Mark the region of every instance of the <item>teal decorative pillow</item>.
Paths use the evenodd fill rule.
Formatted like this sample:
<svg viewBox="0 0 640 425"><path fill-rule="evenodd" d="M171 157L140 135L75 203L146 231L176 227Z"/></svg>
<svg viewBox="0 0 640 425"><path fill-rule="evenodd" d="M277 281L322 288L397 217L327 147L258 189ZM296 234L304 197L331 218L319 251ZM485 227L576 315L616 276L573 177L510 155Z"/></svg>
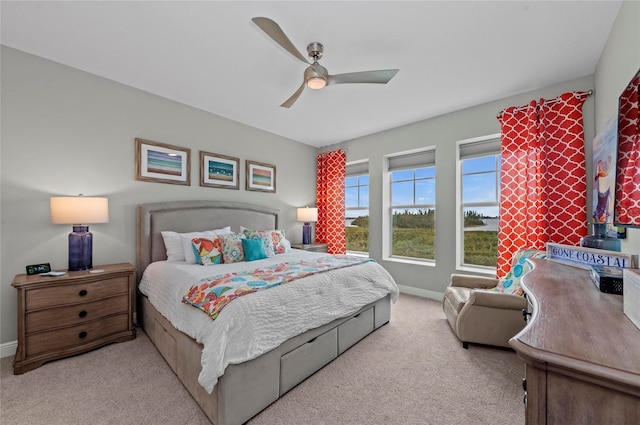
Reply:
<svg viewBox="0 0 640 425"><path fill-rule="evenodd" d="M546 258L546 253L544 251L533 249L525 249L515 252L513 259L513 264L509 272L504 277L500 279L496 287L492 289L492 290L504 293L522 296L525 293L520 284L522 277L532 269L531 264L525 260L528 258Z"/></svg>
<svg viewBox="0 0 640 425"><path fill-rule="evenodd" d="M244 252L242 242L245 236L236 234L231 234L227 235L219 235L218 238L220 239L222 250L222 262L226 264L244 261Z"/></svg>
<svg viewBox="0 0 640 425"><path fill-rule="evenodd" d="M270 231L258 230L252 230L244 228L243 231L243 235L248 239L261 239L267 256L271 257L275 255L274 245L271 239Z"/></svg>
<svg viewBox="0 0 640 425"><path fill-rule="evenodd" d="M242 244L244 252L245 261L253 261L266 258L268 257L265 251L263 238L258 238L254 239L242 239Z"/></svg>

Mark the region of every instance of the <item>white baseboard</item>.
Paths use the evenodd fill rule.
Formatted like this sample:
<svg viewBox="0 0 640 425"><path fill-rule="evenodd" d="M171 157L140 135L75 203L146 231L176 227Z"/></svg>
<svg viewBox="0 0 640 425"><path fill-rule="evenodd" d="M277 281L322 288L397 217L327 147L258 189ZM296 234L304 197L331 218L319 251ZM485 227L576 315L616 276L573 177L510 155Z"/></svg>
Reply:
<svg viewBox="0 0 640 425"><path fill-rule="evenodd" d="M0 358L9 357L15 355L17 347L17 341L11 341L13 342L9 342L1 344L0 345Z"/></svg>
<svg viewBox="0 0 640 425"><path fill-rule="evenodd" d="M418 288L410 286L401 285L397 285L401 293L405 293L411 295L420 296L420 297L432 299L438 301L443 301L443 294L439 292L428 290Z"/></svg>

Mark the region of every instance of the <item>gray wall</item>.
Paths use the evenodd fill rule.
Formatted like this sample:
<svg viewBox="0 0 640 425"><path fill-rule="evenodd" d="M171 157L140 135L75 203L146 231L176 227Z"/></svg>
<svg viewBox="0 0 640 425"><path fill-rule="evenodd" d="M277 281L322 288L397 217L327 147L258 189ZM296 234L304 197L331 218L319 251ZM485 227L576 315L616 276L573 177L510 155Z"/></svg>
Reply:
<svg viewBox="0 0 640 425"><path fill-rule="evenodd" d="M449 282L450 275L456 271L455 257L456 211L456 141L500 133L500 126L496 116L498 112L509 106L525 105L532 99L554 97L568 91L587 91L595 87L592 75L579 79L437 117L327 147L326 149L347 148L347 161L368 159L370 174L370 255L383 265L393 276L398 284L405 286L404 291L439 299ZM428 146L436 146L436 220L437 224L436 247L436 266L410 264L384 260L382 254L383 199L381 191L376 189L382 185L384 169L384 155ZM594 136L594 99L591 95L583 105L585 140L592 141Z"/></svg>
<svg viewBox="0 0 640 425"><path fill-rule="evenodd" d="M49 199L51 195L95 195L109 197L110 223L90 225L90 229L94 235L94 265L118 262L135 263L135 206L141 203L174 200L210 199L252 202L279 209L279 223L294 243L301 241L301 224L296 221L295 207L315 204L316 148L287 139L96 76L3 46L1 68L2 97L1 102L1 233L0 342L16 341L16 290L10 285L15 274L24 273L26 264L50 262L52 267L64 270L67 266L67 236L72 226L50 224ZM134 141L136 137L191 148L191 187L134 181ZM199 187L199 150L240 157L241 163L240 190ZM244 191L245 158L276 165L277 194Z"/></svg>

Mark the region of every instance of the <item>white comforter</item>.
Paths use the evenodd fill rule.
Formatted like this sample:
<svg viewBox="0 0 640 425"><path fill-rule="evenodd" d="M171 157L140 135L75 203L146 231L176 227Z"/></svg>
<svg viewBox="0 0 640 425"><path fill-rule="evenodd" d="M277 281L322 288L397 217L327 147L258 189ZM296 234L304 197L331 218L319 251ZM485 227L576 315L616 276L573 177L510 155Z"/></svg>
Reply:
<svg viewBox="0 0 640 425"><path fill-rule="evenodd" d="M288 339L338 318L353 314L362 307L390 293L393 303L398 298L398 289L392 278L384 268L377 263L371 262L317 274L270 289L237 298L223 309L215 321L195 307L180 302L183 296L191 286L203 278L231 272L264 267L278 262L298 260L324 254L293 250L288 253L258 261L210 266L190 265L184 262L172 262L162 261L149 264L141 280L140 289L159 312L165 316L175 327L204 345L201 361L202 368L199 377L199 382L209 394L228 365L245 362L273 349Z"/></svg>

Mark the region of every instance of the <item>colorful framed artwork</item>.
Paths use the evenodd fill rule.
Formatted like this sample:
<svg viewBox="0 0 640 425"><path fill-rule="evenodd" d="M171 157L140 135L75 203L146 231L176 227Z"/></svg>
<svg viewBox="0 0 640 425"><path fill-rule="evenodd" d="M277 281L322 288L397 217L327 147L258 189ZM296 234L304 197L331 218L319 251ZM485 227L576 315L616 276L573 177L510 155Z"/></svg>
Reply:
<svg viewBox="0 0 640 425"><path fill-rule="evenodd" d="M611 118L606 124L602 132L596 135L593 141L593 168L594 172L593 189L593 216L593 223L605 223L608 236L616 237L617 233L617 229L613 224L614 199L616 164L617 134L617 126L614 118Z"/></svg>
<svg viewBox="0 0 640 425"><path fill-rule="evenodd" d="M135 179L141 181L185 185L190 185L190 149L162 143L136 138L135 141Z"/></svg>
<svg viewBox="0 0 640 425"><path fill-rule="evenodd" d="M633 77L620 96L618 106L617 153L615 197L615 212L614 223L619 226L635 228L640 228L640 181L639 177L640 161L640 69Z"/></svg>
<svg viewBox="0 0 640 425"><path fill-rule="evenodd" d="M239 159L234 157L217 154L208 152L200 151L200 186L218 188L239 189Z"/></svg>
<svg viewBox="0 0 640 425"><path fill-rule="evenodd" d="M276 193L276 167L273 165L247 160L246 161L246 190L251 191L258 191Z"/></svg>

